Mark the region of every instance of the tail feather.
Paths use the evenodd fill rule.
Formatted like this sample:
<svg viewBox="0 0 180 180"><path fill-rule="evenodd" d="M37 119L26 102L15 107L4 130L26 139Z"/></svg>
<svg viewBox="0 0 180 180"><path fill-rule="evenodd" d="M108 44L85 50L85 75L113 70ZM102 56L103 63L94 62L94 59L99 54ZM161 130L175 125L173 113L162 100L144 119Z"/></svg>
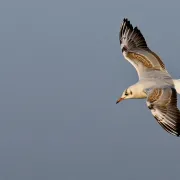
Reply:
<svg viewBox="0 0 180 180"><path fill-rule="evenodd" d="M173 80L175 87L176 90L179 95L180 93L180 79L173 79Z"/></svg>

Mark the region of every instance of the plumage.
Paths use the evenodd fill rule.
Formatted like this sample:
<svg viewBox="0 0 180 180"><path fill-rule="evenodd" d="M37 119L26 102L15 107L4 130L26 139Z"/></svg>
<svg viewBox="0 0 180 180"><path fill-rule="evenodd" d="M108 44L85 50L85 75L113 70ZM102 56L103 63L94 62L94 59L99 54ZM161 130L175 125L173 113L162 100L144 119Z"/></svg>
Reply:
<svg viewBox="0 0 180 180"><path fill-rule="evenodd" d="M122 24L120 28L119 38L120 42L121 49L124 56L135 68L136 69L139 76L139 79L142 78L143 74L144 73L148 70L157 70L167 72L167 71L163 62L157 54L150 50L147 44L145 39L140 30L136 27L133 28L133 27L128 19L124 19Z"/></svg>
<svg viewBox="0 0 180 180"><path fill-rule="evenodd" d="M135 68L137 72L139 77L139 81L135 84L131 86L123 92L122 96L118 99L117 103L125 99L142 99L146 98L146 103L152 114L157 121L164 130L171 134L176 136L180 136L180 112L177 106L177 92L180 93L180 80L174 80L167 71L163 62L159 56L155 52L151 51L146 42L146 41L141 32L137 27L133 27L128 19L125 18L122 23L119 34L120 45L123 55Z"/></svg>
<svg viewBox="0 0 180 180"><path fill-rule="evenodd" d="M147 100L146 102L148 107L150 106L152 108L148 108L151 110L151 112L159 124L167 131L171 134L178 136L180 135L180 112L178 108L177 107L177 96L176 91L174 88L168 87L160 88L154 88L150 89L147 93Z"/></svg>

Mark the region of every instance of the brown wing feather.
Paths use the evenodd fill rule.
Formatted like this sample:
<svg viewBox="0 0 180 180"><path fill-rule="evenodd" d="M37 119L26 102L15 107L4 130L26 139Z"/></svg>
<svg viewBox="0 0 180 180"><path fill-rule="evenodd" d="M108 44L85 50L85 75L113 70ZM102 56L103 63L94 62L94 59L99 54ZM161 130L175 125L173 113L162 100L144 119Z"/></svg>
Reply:
<svg viewBox="0 0 180 180"><path fill-rule="evenodd" d="M165 65L158 55L149 49L148 51L156 58L159 63L161 67L161 68L165 70L165 68L166 70Z"/></svg>
<svg viewBox="0 0 180 180"><path fill-rule="evenodd" d="M124 56L128 61L130 61L137 71L139 76L141 76L142 72L145 72L147 68L148 69L157 70L165 72L167 72L164 64L158 55L149 49L149 48L144 37L141 32L137 27L133 27L128 19L124 18L123 23L122 22L119 34L119 37L121 49Z"/></svg>
<svg viewBox="0 0 180 180"><path fill-rule="evenodd" d="M161 126L164 129L168 132L173 135L180 136L180 112L178 108L177 107L177 94L175 89L173 88L155 88L157 89L152 89L146 93L148 94L147 101L147 105L148 107L151 111L154 117Z"/></svg>

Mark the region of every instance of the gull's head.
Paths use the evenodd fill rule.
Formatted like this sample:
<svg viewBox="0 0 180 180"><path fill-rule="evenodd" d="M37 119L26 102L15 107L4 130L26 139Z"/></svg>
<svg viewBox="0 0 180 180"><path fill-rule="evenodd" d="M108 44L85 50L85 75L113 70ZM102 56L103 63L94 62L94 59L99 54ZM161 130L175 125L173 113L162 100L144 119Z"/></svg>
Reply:
<svg viewBox="0 0 180 180"><path fill-rule="evenodd" d="M122 101L122 100L134 98L134 96L133 92L131 88L127 88L129 89L124 90L124 92L123 92L121 97L116 101L116 104Z"/></svg>

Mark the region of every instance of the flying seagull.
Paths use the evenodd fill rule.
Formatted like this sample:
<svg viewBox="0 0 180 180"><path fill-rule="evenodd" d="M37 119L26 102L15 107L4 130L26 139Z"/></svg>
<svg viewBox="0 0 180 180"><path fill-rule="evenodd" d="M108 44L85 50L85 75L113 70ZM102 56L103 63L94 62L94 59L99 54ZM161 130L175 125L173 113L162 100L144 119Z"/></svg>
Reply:
<svg viewBox="0 0 180 180"><path fill-rule="evenodd" d="M169 133L176 136L180 136L180 112L177 106L177 93L180 93L180 80L176 79L172 79L172 78L166 69L164 64L160 57L149 48L141 32L137 27L133 27L128 19L125 18L122 23L120 29L119 35L120 45L124 58L132 64L136 70L139 78L139 81L135 84L126 89L116 103L118 103L123 100L128 99L142 99L146 98L146 102L147 106L151 111L152 114L157 121L161 126L164 129Z"/></svg>

